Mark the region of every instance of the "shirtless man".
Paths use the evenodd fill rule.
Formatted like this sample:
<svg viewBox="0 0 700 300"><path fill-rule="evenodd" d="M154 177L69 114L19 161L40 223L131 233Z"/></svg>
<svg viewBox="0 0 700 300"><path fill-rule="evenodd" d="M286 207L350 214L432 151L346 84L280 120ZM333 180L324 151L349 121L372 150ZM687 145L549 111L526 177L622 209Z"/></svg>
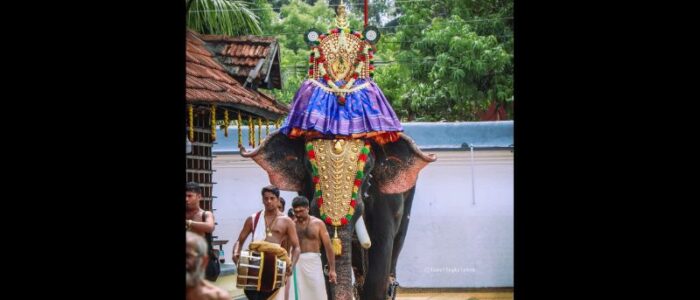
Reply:
<svg viewBox="0 0 700 300"><path fill-rule="evenodd" d="M202 236L189 231L186 234L186 300L230 300L231 298L228 292L216 286L204 278L205 270L208 259L207 243Z"/></svg>
<svg viewBox="0 0 700 300"><path fill-rule="evenodd" d="M241 248L248 237L252 232L254 241L262 240L273 243L280 244L286 241L291 247L291 252L292 264L286 268L286 277L290 276L295 265L299 257L300 251L299 242L294 222L279 210L279 189L274 186L266 186L261 191L264 210L247 218L236 242L233 247L233 260L236 265L240 257ZM250 299L267 299L277 291L265 293L245 290L246 296ZM284 299L284 290L277 294L279 298ZM254 226L255 219L259 220ZM255 226L255 232L252 230Z"/></svg>
<svg viewBox="0 0 700 300"><path fill-rule="evenodd" d="M337 283L337 277L335 269L335 258L330 241L330 237L326 227L323 221L313 216L309 215L309 200L303 196L298 196L293 199L292 204L296 218L296 229L301 246L301 252L297 266L296 276L298 299L327 299L320 249L321 243L323 244L330 268L329 273L329 282L333 283Z"/></svg>
<svg viewBox="0 0 700 300"><path fill-rule="evenodd" d="M209 281L215 282L219 276L220 270L216 261L216 260L220 259L213 254L218 251L212 251L212 234L215 228L215 219L213 213L201 209L200 204L202 197L202 187L197 183L193 182L186 183L185 201L186 199L185 224L186 230L198 234L204 238L208 246L208 256L211 261L208 262L205 277Z"/></svg>

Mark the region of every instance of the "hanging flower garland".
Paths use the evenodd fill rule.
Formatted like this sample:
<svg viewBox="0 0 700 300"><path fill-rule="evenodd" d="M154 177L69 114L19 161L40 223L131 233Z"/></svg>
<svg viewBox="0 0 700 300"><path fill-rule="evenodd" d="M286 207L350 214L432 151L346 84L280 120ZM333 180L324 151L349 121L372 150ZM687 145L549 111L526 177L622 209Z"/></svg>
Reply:
<svg viewBox="0 0 700 300"><path fill-rule="evenodd" d="M242 141L242 128L241 130L242 119L240 111L238 111L237 118L238 139L238 147L240 148L243 146Z"/></svg>
<svg viewBox="0 0 700 300"><path fill-rule="evenodd" d="M228 133L229 119L228 110L225 109L224 112L224 129L225 137L228 137Z"/></svg>
<svg viewBox="0 0 700 300"><path fill-rule="evenodd" d="M214 104L213 103L210 110L211 114L211 140L214 141L216 140L216 105Z"/></svg>
<svg viewBox="0 0 700 300"><path fill-rule="evenodd" d="M366 141L358 157L357 167L357 171L354 182L353 189L347 214L339 220L333 220L328 216L325 213L321 215L321 218L326 224L334 226L346 225L354 214L358 196L360 186L365 175L364 172L365 163L370 152L370 143ZM323 205L323 197L321 189L319 175L315 153L312 142L307 142L306 147L307 155L311 164L312 170L312 181L314 185L314 198L317 198L317 204L320 210Z"/></svg>
<svg viewBox="0 0 700 300"><path fill-rule="evenodd" d="M255 147L254 130L254 126L252 116L249 116L248 122L249 128L249 136L248 134L249 140L249 146L254 147Z"/></svg>
<svg viewBox="0 0 700 300"><path fill-rule="evenodd" d="M188 116L189 138L190 142L194 142L194 124L193 111L193 107L192 105L188 105Z"/></svg>
<svg viewBox="0 0 700 300"><path fill-rule="evenodd" d="M258 145L260 145L261 139L262 127L262 123L261 118L257 118L258 130Z"/></svg>

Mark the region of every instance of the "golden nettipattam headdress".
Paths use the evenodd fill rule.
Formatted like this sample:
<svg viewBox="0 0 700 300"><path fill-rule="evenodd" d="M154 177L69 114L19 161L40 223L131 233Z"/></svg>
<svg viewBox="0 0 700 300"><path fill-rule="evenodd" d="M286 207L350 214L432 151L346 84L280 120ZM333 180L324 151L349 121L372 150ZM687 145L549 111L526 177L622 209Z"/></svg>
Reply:
<svg viewBox="0 0 700 300"><path fill-rule="evenodd" d="M363 32L354 31L349 28L346 16L345 6L341 0L336 13L335 27L325 34L313 29L306 32L305 39L311 48L308 77L328 84L327 90L336 94L341 105L344 104L344 94L363 87L352 86L358 78L368 78L373 77L374 66L373 61L373 46L379 38L379 33L375 26L367 26ZM342 80L341 87L335 84Z"/></svg>

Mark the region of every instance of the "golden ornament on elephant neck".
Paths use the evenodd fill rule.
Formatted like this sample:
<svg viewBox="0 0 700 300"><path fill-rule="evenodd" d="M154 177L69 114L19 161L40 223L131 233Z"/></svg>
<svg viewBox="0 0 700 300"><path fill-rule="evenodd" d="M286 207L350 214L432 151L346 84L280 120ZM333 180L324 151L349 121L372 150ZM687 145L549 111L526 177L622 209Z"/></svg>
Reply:
<svg viewBox="0 0 700 300"><path fill-rule="evenodd" d="M323 205L320 209L321 216L324 214L331 218L332 222L335 226L341 225L340 220L348 214L352 215L350 203L355 179L357 171L357 162L360 151L364 144L364 141L359 139L345 140L325 140L321 139L312 141L313 147L317 154L316 159L318 167L320 188L323 196Z"/></svg>

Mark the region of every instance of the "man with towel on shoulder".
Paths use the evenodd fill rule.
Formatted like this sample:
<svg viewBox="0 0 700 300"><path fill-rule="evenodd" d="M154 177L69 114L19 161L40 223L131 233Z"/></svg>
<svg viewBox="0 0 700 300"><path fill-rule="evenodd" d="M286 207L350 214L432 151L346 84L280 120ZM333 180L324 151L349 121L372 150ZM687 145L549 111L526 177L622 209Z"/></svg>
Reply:
<svg viewBox="0 0 700 300"><path fill-rule="evenodd" d="M241 249L245 241L252 232L252 242L264 241L280 245L285 241L292 247L291 255L292 261L291 265L287 266L286 273L287 278L291 275L294 267L299 258L300 250L299 242L294 222L279 210L279 189L274 186L266 186L261 191L264 209L250 216L245 220L244 225L236 242L233 247L233 261L237 266L240 257ZM252 300L284 299L284 288L267 293L244 290L247 297Z"/></svg>

